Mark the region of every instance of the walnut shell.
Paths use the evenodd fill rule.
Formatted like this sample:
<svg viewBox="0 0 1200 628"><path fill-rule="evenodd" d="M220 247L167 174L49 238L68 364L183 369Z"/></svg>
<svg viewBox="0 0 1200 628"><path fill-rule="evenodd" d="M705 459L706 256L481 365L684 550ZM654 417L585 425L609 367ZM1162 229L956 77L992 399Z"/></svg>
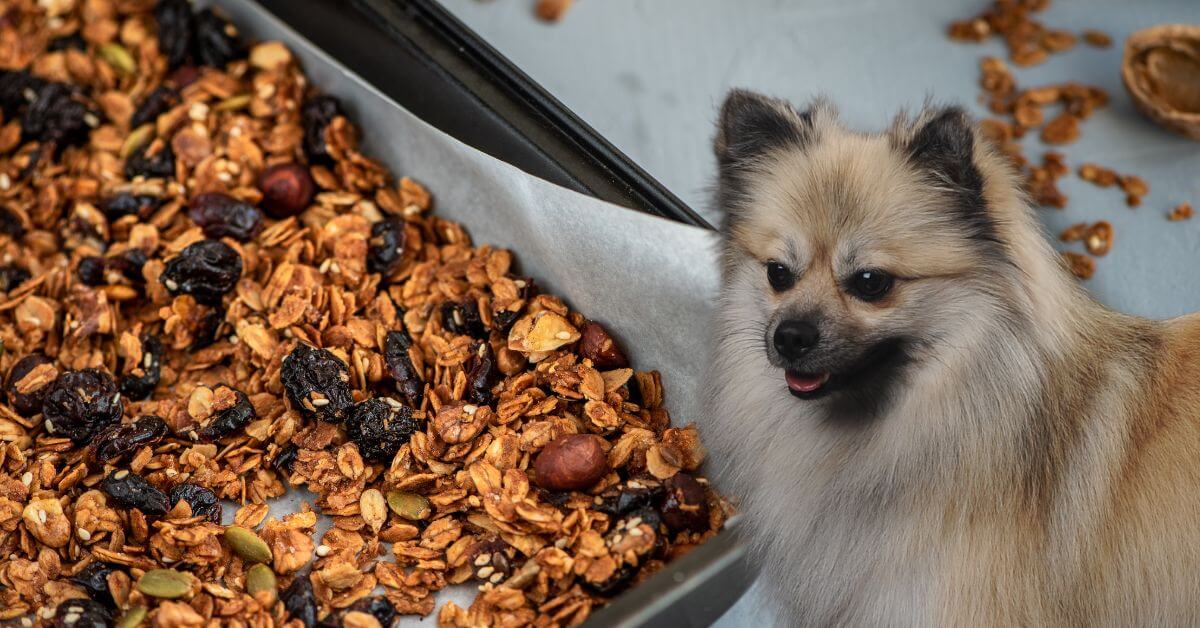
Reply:
<svg viewBox="0 0 1200 628"><path fill-rule="evenodd" d="M1143 113L1164 127L1193 139L1200 140L1200 26L1170 24L1151 27L1134 33L1126 41L1122 64L1122 80L1136 107Z"/></svg>

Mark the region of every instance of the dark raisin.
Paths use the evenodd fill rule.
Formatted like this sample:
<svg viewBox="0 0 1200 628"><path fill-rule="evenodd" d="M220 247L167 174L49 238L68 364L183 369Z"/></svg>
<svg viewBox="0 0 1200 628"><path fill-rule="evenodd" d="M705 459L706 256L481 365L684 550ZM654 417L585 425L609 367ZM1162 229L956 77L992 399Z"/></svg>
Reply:
<svg viewBox="0 0 1200 628"><path fill-rule="evenodd" d="M30 417L42 411L42 406L49 385L44 385L37 389L26 393L21 393L16 390L15 384L23 378L36 367L53 362L41 352L35 352L22 357L11 367L5 380L5 393L8 404L21 416Z"/></svg>
<svg viewBox="0 0 1200 628"><path fill-rule="evenodd" d="M487 330L483 324L476 303L470 300L460 302L445 301L440 308L443 328L454 334L465 335L480 339L486 339L488 335Z"/></svg>
<svg viewBox="0 0 1200 628"><path fill-rule="evenodd" d="M109 610L101 603L88 599L70 599L59 604L50 623L53 628L106 628L112 624L112 617Z"/></svg>
<svg viewBox="0 0 1200 628"><path fill-rule="evenodd" d="M143 284L145 280L143 268L147 260L146 253L139 248L131 248L105 259L108 270L116 271L135 284Z"/></svg>
<svg viewBox="0 0 1200 628"><path fill-rule="evenodd" d="M126 158L124 172L126 178L131 180L139 177L156 178L173 178L175 173L175 164L173 151L168 144L155 141L137 149Z"/></svg>
<svg viewBox="0 0 1200 628"><path fill-rule="evenodd" d="M465 365L467 377L467 392L468 398L473 404L485 405L491 402L493 397L492 389L500 382L500 373L496 365L496 359L490 344L486 342L481 342L468 359Z"/></svg>
<svg viewBox="0 0 1200 628"><path fill-rule="evenodd" d="M47 46L47 51L62 51L69 50L86 51L87 45L81 34L77 32L52 39Z"/></svg>
<svg viewBox="0 0 1200 628"><path fill-rule="evenodd" d="M32 277L26 269L11 265L0 267L0 291L7 292L16 288Z"/></svg>
<svg viewBox="0 0 1200 628"><path fill-rule="evenodd" d="M413 343L407 332L400 330L388 332L385 341L384 355L389 372L395 381L397 389L412 407L418 408L422 405L424 384L411 359L409 351Z"/></svg>
<svg viewBox="0 0 1200 628"><path fill-rule="evenodd" d="M88 286L100 286L106 284L105 274L106 264L104 258L96 256L86 256L79 261L76 272L79 281Z"/></svg>
<svg viewBox="0 0 1200 628"><path fill-rule="evenodd" d="M170 507L168 496L141 477L125 469L121 469L113 472L100 483L101 490L111 498L119 507L134 508L147 515L160 516L165 515Z"/></svg>
<svg viewBox="0 0 1200 628"><path fill-rule="evenodd" d="M194 25L194 17L188 0L159 0L154 7L154 16L157 22L159 47L160 51L167 59L168 67L173 69L188 61L192 48Z"/></svg>
<svg viewBox="0 0 1200 628"><path fill-rule="evenodd" d="M354 405L349 412L345 425L348 437L357 444L360 453L364 459L377 462L390 463L399 449L410 440L411 435L419 429L417 422L412 419L412 410L391 399L381 398L373 398Z"/></svg>
<svg viewBox="0 0 1200 628"><path fill-rule="evenodd" d="M673 531L687 530L694 532L703 532L709 529L709 508L703 486L689 474L679 472L664 482L665 493L660 509L664 523Z"/></svg>
<svg viewBox="0 0 1200 628"><path fill-rule="evenodd" d="M163 199L149 195L125 193L120 193L106 199L101 203L100 208L110 220L115 220L127 215L134 215L143 220L148 218L164 203Z"/></svg>
<svg viewBox="0 0 1200 628"><path fill-rule="evenodd" d="M161 362L164 348L160 340L154 335L148 333L141 336L142 349L142 358L140 363L130 372L122 376L119 383L122 392L133 400L142 400L151 396L160 379Z"/></svg>
<svg viewBox="0 0 1200 628"><path fill-rule="evenodd" d="M344 420L352 404L347 366L342 360L327 350L301 343L281 362L281 379L294 408L304 416L330 422L339 422Z"/></svg>
<svg viewBox="0 0 1200 628"><path fill-rule="evenodd" d="M201 440L211 441L219 439L240 429L257 417L255 410L245 394L240 391L233 390L236 401L234 405L214 413L197 432Z"/></svg>
<svg viewBox="0 0 1200 628"><path fill-rule="evenodd" d="M46 85L46 81L32 76L26 71L12 71L0 70L0 107L3 111L6 119L16 119L18 115L31 101L29 94L37 94Z"/></svg>
<svg viewBox="0 0 1200 628"><path fill-rule="evenodd" d="M325 139L325 131L334 118L343 114L339 101L334 97L326 95L321 95L309 99L302 108L302 120L304 131L304 150L310 162L315 163L328 163L332 161Z"/></svg>
<svg viewBox="0 0 1200 628"><path fill-rule="evenodd" d="M24 139L37 141L54 146L56 152L67 146L79 145L87 141L92 125L98 122L98 113L82 101L78 89L62 83L47 83L37 94L37 98L26 108L21 118L21 126Z"/></svg>
<svg viewBox="0 0 1200 628"><path fill-rule="evenodd" d="M43 407L43 413L48 430L52 435L69 438L78 445L86 442L96 433L105 427L119 422L123 412L123 404L115 382L108 373L95 369L86 369L79 371L64 371L47 387Z"/></svg>
<svg viewBox="0 0 1200 628"><path fill-rule="evenodd" d="M14 239L20 239L25 233L27 229L20 215L13 210L0 204L0 234L4 234L9 236Z"/></svg>
<svg viewBox="0 0 1200 628"><path fill-rule="evenodd" d="M317 607L310 580L307 574L298 574L293 581L282 593L281 598L288 615L293 619L300 621L307 628L313 628L317 620Z"/></svg>
<svg viewBox="0 0 1200 628"><path fill-rule="evenodd" d="M195 51L197 60L202 64L220 69L230 62L243 56L243 49L238 39L237 30L231 23L215 13L212 9L205 9L195 14Z"/></svg>
<svg viewBox="0 0 1200 628"><path fill-rule="evenodd" d="M212 307L201 305L203 313L196 321L196 325L192 331L193 341L190 348L194 350L204 348L213 344L219 336L220 329L225 317L224 309L218 306Z"/></svg>
<svg viewBox="0 0 1200 628"><path fill-rule="evenodd" d="M602 502L596 506L596 510L608 514L614 518L624 516L633 511L653 507L660 499L665 491L660 487L635 487L623 486L614 494L606 494L602 496Z"/></svg>
<svg viewBox="0 0 1200 628"><path fill-rule="evenodd" d="M201 240L188 246L178 255L168 261L160 277L162 283L172 295L189 294L195 297L198 302L209 305L219 304L223 295L233 290L242 273L242 260L238 252L228 245L218 240Z"/></svg>
<svg viewBox="0 0 1200 628"><path fill-rule="evenodd" d="M374 617L382 627L386 628L390 627L397 617L396 610L390 601L384 596L373 596L359 599L353 604L347 608L347 612L357 611L365 613Z"/></svg>
<svg viewBox="0 0 1200 628"><path fill-rule="evenodd" d="M504 309L494 312L492 318L493 326L498 332L507 333L513 324L520 316L524 308L522 303L521 307L514 309ZM531 278L519 278L513 280L518 289L518 298L526 302L536 294L536 287Z"/></svg>
<svg viewBox="0 0 1200 628"><path fill-rule="evenodd" d="M106 463L133 453L142 447L157 444L168 432L167 424L160 418L152 415L146 415L129 424L108 426L97 433L89 446L88 456L95 462Z"/></svg>
<svg viewBox="0 0 1200 628"><path fill-rule="evenodd" d="M405 229L405 221L395 217L382 220L372 225L367 260L368 271L386 275L395 270L401 261L403 256L406 236Z"/></svg>
<svg viewBox="0 0 1200 628"><path fill-rule="evenodd" d="M138 107L132 116L130 122L130 127L135 129L145 124L155 122L159 116L180 103L180 95L176 90L163 84L150 92Z"/></svg>
<svg viewBox="0 0 1200 628"><path fill-rule="evenodd" d="M183 482L172 489L169 496L169 508L173 508L180 500L186 501L189 505L194 516L203 517L213 523L220 523L222 512L222 508L219 498L210 489L197 485Z"/></svg>
<svg viewBox="0 0 1200 628"><path fill-rule="evenodd" d="M286 474L290 474L294 463L298 455L298 448L293 443L287 443L280 451L271 462L273 468L278 472Z"/></svg>
<svg viewBox="0 0 1200 628"><path fill-rule="evenodd" d="M188 215L203 231L206 237L214 239L230 237L243 242L251 240L261 230L263 213L256 207L220 192L211 192L195 196L189 204Z"/></svg>
<svg viewBox="0 0 1200 628"><path fill-rule="evenodd" d="M515 551L508 543L497 537L489 537L473 542L466 550L467 564L472 566L475 577L486 581L497 573L501 574L501 578L506 579L512 573Z"/></svg>
<svg viewBox="0 0 1200 628"><path fill-rule="evenodd" d="M112 596L107 580L108 575L116 571L111 565L96 561L87 565L83 570L71 577L71 581L83 588L91 599L110 608L115 607L115 602Z"/></svg>

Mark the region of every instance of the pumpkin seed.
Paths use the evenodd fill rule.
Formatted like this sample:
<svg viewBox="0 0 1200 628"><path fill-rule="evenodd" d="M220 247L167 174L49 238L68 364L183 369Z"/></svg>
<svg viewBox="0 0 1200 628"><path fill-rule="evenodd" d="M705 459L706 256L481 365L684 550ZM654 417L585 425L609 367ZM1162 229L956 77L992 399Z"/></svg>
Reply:
<svg viewBox="0 0 1200 628"><path fill-rule="evenodd" d="M172 569L154 569L146 572L138 579L137 588L144 594L154 597L172 599L183 597L191 590L191 578L185 574Z"/></svg>
<svg viewBox="0 0 1200 628"><path fill-rule="evenodd" d="M99 47L98 52L105 61L115 69L127 75L132 74L136 71L136 63L133 57L124 47L119 44L114 42L110 42Z"/></svg>
<svg viewBox="0 0 1200 628"><path fill-rule="evenodd" d="M246 592L253 595L261 591L268 591L275 592L277 588L277 581L275 575L270 567L261 563L257 563L246 572L245 583Z"/></svg>
<svg viewBox="0 0 1200 628"><path fill-rule="evenodd" d="M147 609L143 606L134 606L124 613L115 625L115 628L134 628L140 625L144 620L147 614Z"/></svg>
<svg viewBox="0 0 1200 628"><path fill-rule="evenodd" d="M261 563L271 562L272 558L272 553L268 545L256 534L251 530L238 526L231 526L225 529L224 536L225 540L235 552L246 561Z"/></svg>
<svg viewBox="0 0 1200 628"><path fill-rule="evenodd" d="M400 491L388 491L387 500L389 506L398 516L413 521L426 519L431 513L430 501L422 495Z"/></svg>
<svg viewBox="0 0 1200 628"><path fill-rule="evenodd" d="M123 158L127 158L137 150L148 143L154 138L156 130L154 124L146 123L131 132L127 137L120 150L119 155Z"/></svg>

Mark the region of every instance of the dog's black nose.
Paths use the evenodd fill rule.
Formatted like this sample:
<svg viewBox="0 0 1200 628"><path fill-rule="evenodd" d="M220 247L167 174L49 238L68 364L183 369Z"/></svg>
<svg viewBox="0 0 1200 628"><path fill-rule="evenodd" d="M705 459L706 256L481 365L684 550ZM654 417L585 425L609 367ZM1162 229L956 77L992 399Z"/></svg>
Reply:
<svg viewBox="0 0 1200 628"><path fill-rule="evenodd" d="M819 332L815 325L805 321L797 320L785 320L779 324L774 334L773 343L780 356L786 359L793 359L801 357L813 348L819 340Z"/></svg>

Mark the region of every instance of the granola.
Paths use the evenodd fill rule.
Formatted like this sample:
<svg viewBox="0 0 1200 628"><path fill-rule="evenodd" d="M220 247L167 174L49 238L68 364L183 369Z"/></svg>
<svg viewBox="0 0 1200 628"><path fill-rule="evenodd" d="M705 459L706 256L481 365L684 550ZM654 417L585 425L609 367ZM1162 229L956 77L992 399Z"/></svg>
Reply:
<svg viewBox="0 0 1200 628"><path fill-rule="evenodd" d="M13 0L0 18L0 369L4 374L0 424L0 620L137 625L389 625L397 615L431 615L440 589L466 583L480 589L469 608L445 603L437 614L439 625L575 625L618 593L717 532L731 509L697 472L706 455L694 426L671 427L658 372L634 370L610 332L516 272L513 253L474 243L462 226L433 215L431 193L359 151L356 130L335 98L318 93L281 42L247 43L217 10L195 11L186 0ZM302 485L316 496L294 512L272 511L269 502ZM586 469L561 456L579 438L587 448ZM320 516L333 526L317 535Z"/></svg>

